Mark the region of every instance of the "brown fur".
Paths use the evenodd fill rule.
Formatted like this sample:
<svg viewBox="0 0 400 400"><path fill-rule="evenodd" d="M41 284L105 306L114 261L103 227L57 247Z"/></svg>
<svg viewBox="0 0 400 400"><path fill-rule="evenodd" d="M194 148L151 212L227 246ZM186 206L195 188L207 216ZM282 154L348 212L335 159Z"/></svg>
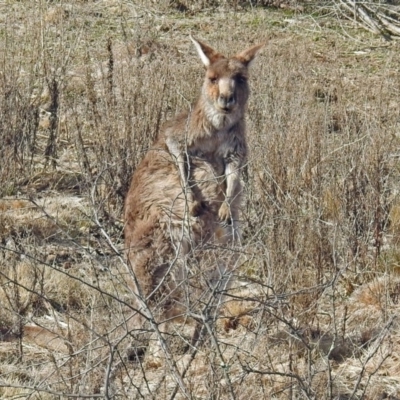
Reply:
<svg viewBox="0 0 400 400"><path fill-rule="evenodd" d="M244 115L249 93L247 81L249 64L261 46L255 46L231 58L226 58L208 46L192 39L206 68L206 75L200 98L189 113L183 113L165 124L153 145L135 171L125 205L125 241L129 265L135 275L134 292L144 299L157 302L164 317L172 317L185 312L182 299L184 287L181 283L187 278L187 270L184 265L188 255L197 255L206 243L228 244L240 238L238 222L242 188L239 180L240 171L246 160L247 152Z"/></svg>

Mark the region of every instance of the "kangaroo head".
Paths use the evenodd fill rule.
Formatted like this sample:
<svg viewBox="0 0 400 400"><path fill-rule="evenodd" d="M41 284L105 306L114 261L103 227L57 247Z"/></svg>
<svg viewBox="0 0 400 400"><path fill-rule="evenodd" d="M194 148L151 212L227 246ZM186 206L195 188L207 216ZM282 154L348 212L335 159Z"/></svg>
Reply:
<svg viewBox="0 0 400 400"><path fill-rule="evenodd" d="M253 46L242 52L230 58L226 57L207 45L191 37L193 42L202 61L206 68L206 74L202 92L204 104L208 118L215 127L219 129L236 122L243 116L250 91L248 83L248 72L250 64L264 44Z"/></svg>

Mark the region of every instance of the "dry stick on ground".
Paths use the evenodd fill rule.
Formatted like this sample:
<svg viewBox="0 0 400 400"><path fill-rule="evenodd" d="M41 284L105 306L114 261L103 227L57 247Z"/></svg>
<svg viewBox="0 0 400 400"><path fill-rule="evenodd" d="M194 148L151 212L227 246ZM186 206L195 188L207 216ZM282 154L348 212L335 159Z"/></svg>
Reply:
<svg viewBox="0 0 400 400"><path fill-rule="evenodd" d="M345 17L350 18L348 14L354 16L350 19L355 20L365 28L373 33L381 35L387 39L390 39L398 37L400 38L400 21L380 11L382 7L381 3L376 5L380 10L375 10L372 8L373 4L369 6L363 3L360 3L354 0L339 0L338 4L341 9L345 10ZM388 5L386 10L393 15L399 14L395 10L391 10Z"/></svg>
<svg viewBox="0 0 400 400"><path fill-rule="evenodd" d="M381 29L386 32L390 34L392 38L396 38L396 36L400 36L400 21L387 15L381 11L384 8L380 7L376 10L371 9L371 6L365 5L364 4L364 8L371 18L376 18ZM386 11L390 13L391 10L389 5ZM398 12L393 13L398 15Z"/></svg>
<svg viewBox="0 0 400 400"><path fill-rule="evenodd" d="M399 36L400 38L400 30L399 21L381 12L377 12L376 15L380 22L384 25L386 29L394 35Z"/></svg>

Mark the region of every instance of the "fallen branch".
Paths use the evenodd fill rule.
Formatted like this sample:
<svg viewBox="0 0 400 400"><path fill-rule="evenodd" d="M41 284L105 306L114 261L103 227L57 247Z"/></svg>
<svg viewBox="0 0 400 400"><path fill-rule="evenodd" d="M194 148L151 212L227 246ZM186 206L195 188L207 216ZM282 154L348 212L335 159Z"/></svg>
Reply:
<svg viewBox="0 0 400 400"><path fill-rule="evenodd" d="M400 38L400 19L396 19L400 14L398 11L399 7L387 5L384 6L380 3L368 2L368 3L355 0L338 0L337 4L344 14L345 17L357 22L359 24L365 29L375 34L381 35L387 39L393 39Z"/></svg>

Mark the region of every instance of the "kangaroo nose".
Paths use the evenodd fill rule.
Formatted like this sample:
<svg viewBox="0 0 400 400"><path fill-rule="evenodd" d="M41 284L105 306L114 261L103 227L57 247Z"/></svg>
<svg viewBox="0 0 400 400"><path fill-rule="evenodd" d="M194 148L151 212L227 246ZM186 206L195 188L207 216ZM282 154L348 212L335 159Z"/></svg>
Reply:
<svg viewBox="0 0 400 400"><path fill-rule="evenodd" d="M226 95L222 94L219 97L218 102L220 106L224 108L228 108L232 107L235 103L235 98L233 94Z"/></svg>

